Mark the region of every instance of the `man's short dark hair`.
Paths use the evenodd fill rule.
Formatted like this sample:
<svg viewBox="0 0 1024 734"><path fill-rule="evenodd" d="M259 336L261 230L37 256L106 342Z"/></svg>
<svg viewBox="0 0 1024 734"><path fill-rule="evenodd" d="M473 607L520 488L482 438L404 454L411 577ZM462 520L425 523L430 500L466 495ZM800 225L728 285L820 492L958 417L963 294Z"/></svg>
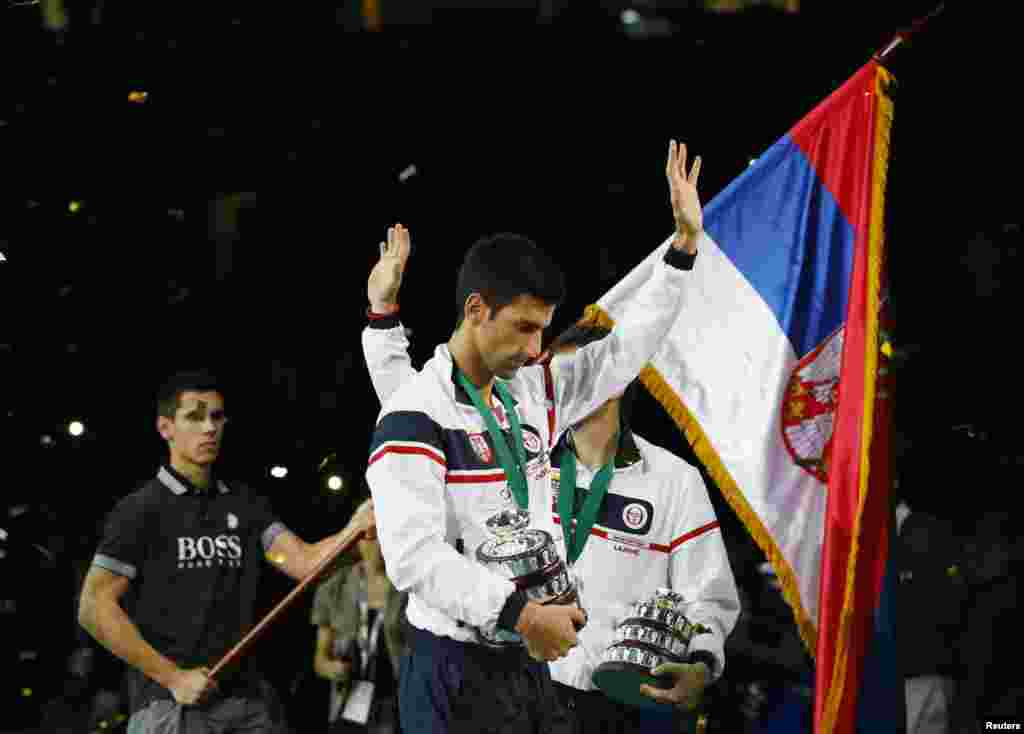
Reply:
<svg viewBox="0 0 1024 734"><path fill-rule="evenodd" d="M554 260L530 239L517 234L501 233L479 239L468 251L458 274L456 298L457 312L457 327L463 322L465 300L473 293L480 293L484 301L492 310L492 319L503 308L524 295L533 296L548 305L561 305L566 291L564 274Z"/></svg>
<svg viewBox="0 0 1024 734"><path fill-rule="evenodd" d="M598 340L608 337L611 333L611 329L601 325L585 324L574 324L559 335L548 347L548 351L553 353L561 348L570 347L580 348ZM630 430L633 407L641 385L639 378L635 378L627 387L620 402L620 424L623 431Z"/></svg>
<svg viewBox="0 0 1024 734"><path fill-rule="evenodd" d="M223 396L223 390L217 377L207 370L191 370L176 373L168 378L160 388L157 395L157 403L158 415L172 419L174 418L179 407L182 394L189 391L198 392L216 391Z"/></svg>

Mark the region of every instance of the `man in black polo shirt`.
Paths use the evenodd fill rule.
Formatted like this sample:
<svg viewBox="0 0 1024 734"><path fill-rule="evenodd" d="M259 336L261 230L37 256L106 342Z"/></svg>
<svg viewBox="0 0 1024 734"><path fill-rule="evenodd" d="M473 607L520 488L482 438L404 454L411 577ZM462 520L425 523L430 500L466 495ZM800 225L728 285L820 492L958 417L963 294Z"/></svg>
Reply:
<svg viewBox="0 0 1024 734"><path fill-rule="evenodd" d="M159 391L157 429L169 446L169 461L145 487L121 500L110 513L102 539L83 586L78 621L98 641L132 668L132 710L129 733L205 734L209 732L274 733L288 731L276 695L264 679L241 663L212 680L205 666L218 660L252 628L257 591L265 557L290 577L301 580L336 546L340 533L313 544L304 543L275 518L267 501L243 485L215 478L213 468L219 453L227 420L222 392L212 375L198 372L177 374ZM359 509L348 527L373 525L369 503ZM131 588L135 609L129 618L119 600Z"/></svg>

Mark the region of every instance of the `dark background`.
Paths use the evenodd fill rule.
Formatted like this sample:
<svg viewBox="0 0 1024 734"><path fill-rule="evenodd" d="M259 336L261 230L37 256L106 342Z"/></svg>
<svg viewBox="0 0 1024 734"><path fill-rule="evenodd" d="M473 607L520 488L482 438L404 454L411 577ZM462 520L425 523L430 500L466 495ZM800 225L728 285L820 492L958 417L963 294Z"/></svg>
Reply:
<svg viewBox="0 0 1024 734"><path fill-rule="evenodd" d="M670 233L671 217L663 171L667 140L677 137L704 158L700 185L705 203L911 21L936 7L932 2L803 2L799 14L758 7L739 13L709 13L693 3L526 3L384 2L381 31L361 31L357 4L68 2L62 32L42 27L40 7L0 0L0 254L0 485L6 505L30 510L0 527L19 528L22 552L0 559L5 583L55 620L47 641L54 660L73 645L75 584L61 569L92 556L98 523L115 501L153 474L164 451L154 428L155 385L173 370L210 365L227 379L230 422L223 469L264 489L287 524L311 541L344 525L352 498L325 490L327 456L358 492L377 404L361 354L366 279L388 225L400 220L412 230L414 250L401 299L417 365L451 334L455 272L467 247L481 235L507 229L529 235L554 254L567 271L570 292L549 333L553 337ZM1010 111L1019 88L1003 3L945 3L945 10L891 58L898 87L889 188L889 250L897 349L896 422L900 490L914 505L969 525L981 512L1014 506L1020 397L1015 363L1020 274L1019 121ZM649 397L636 410L640 433L689 457L688 448ZM269 656L295 641L313 652L307 602L260 648ZM728 533L743 540L731 512L712 491ZM267 605L289 588L277 577L267 587ZM72 418L86 423L83 437L67 435ZM274 463L289 467L286 480L269 478ZM42 543L57 560L25 548ZM131 91L146 91L145 103L129 102ZM627 9L637 11L640 22L622 22Z"/></svg>

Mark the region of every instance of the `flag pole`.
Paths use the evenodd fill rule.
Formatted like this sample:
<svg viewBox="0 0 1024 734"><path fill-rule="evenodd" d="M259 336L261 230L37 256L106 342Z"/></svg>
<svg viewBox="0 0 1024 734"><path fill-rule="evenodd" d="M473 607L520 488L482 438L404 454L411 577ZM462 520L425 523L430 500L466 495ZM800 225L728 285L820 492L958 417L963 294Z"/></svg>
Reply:
<svg viewBox="0 0 1024 734"><path fill-rule="evenodd" d="M898 32L892 40L881 50L873 56L878 62L883 63L887 61L890 54L904 42L909 40L912 36L921 30L925 25L944 11L945 7L945 2L941 2L938 6L925 16L914 21L909 28Z"/></svg>
<svg viewBox="0 0 1024 734"><path fill-rule="evenodd" d="M282 599L252 630L218 661L209 674L209 678L215 678L228 666L232 664L251 648L253 644L282 613L291 606L300 595L329 572L337 560L367 534L367 528L358 526L339 539L338 543L287 596Z"/></svg>

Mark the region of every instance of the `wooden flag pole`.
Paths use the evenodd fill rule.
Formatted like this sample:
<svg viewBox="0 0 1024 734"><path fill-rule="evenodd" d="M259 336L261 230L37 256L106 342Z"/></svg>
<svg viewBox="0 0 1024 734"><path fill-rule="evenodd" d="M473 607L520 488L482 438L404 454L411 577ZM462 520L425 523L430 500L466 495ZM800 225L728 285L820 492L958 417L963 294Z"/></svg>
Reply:
<svg viewBox="0 0 1024 734"><path fill-rule="evenodd" d="M366 528L357 528L341 539L335 549L323 558L306 577L286 596L247 634L229 651L221 659L211 670L209 677L215 679L217 675L248 651L253 644L280 615L310 586L324 576L338 558L354 546L357 542L365 537L367 532Z"/></svg>

